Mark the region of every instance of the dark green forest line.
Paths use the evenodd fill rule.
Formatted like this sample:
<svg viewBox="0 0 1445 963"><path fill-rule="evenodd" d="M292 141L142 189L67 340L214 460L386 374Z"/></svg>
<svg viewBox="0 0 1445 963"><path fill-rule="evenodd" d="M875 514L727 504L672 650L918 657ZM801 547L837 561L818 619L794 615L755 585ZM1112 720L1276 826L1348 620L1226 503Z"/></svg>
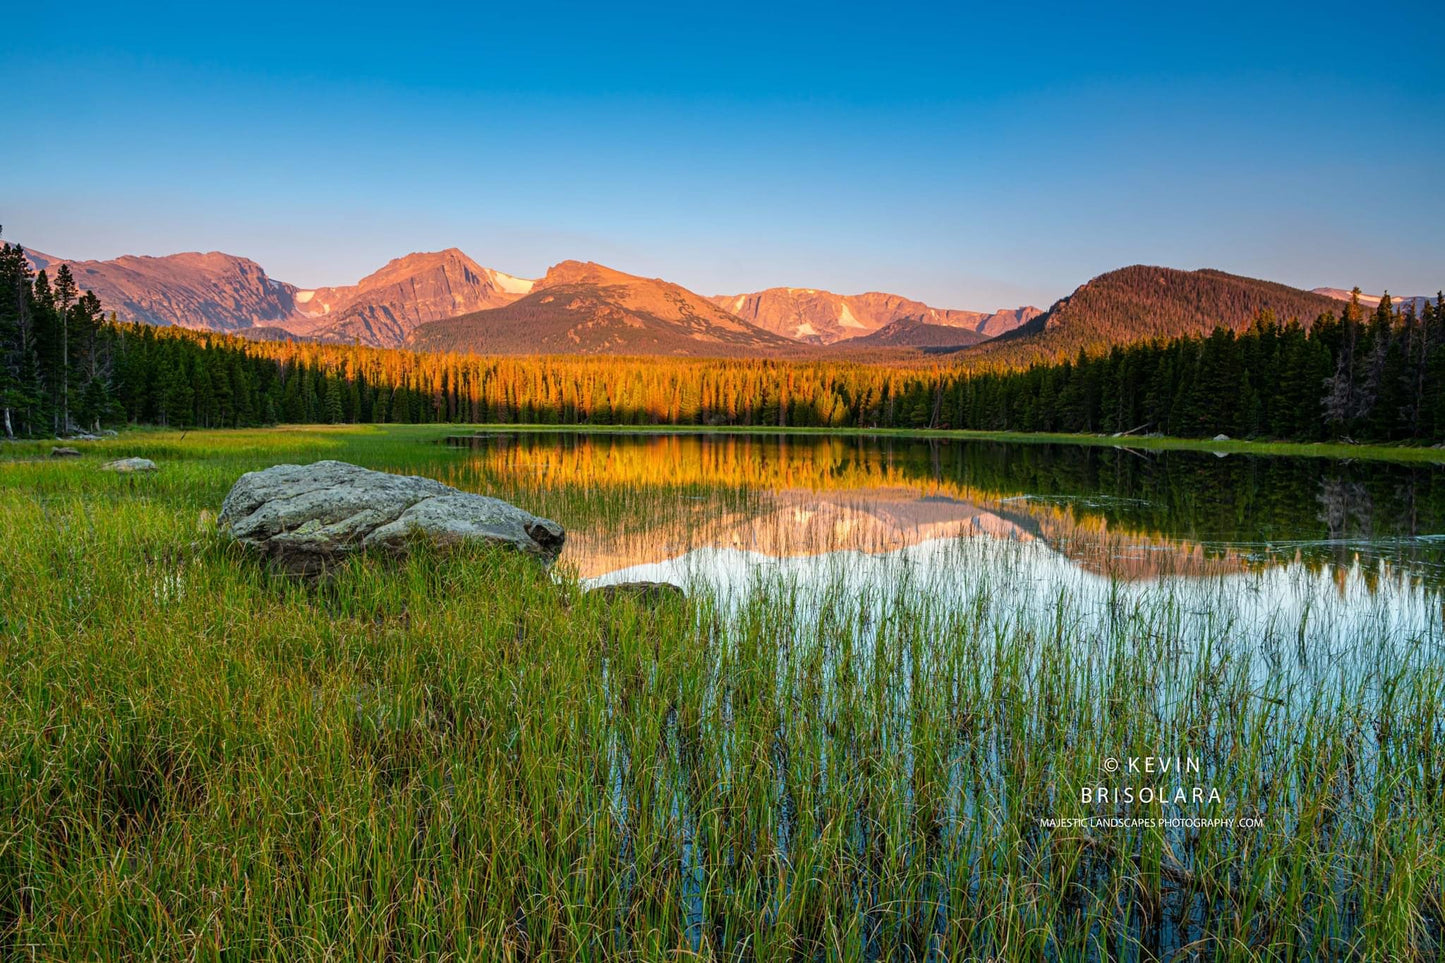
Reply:
<svg viewBox="0 0 1445 963"><path fill-rule="evenodd" d="M1149 342L1019 370L847 363L675 358L554 357L499 358L292 342L257 342L208 332L114 323L91 292L81 292L64 264L53 277L30 271L21 247L0 245L0 408L7 437L42 437L129 423L193 427L239 427L286 423L494 423L926 428L1028 432L1151 433L1194 438L1218 435L1300 441L1438 442L1445 437L1445 295L1421 313L1395 311L1388 298L1368 313L1355 301L1306 323L1262 314L1248 330Z"/></svg>

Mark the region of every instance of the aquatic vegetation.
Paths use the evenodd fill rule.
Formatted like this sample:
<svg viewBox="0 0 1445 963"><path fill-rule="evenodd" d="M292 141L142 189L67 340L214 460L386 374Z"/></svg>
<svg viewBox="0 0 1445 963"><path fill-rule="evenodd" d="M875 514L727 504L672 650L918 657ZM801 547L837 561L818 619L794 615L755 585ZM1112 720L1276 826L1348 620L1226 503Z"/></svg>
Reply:
<svg viewBox="0 0 1445 963"><path fill-rule="evenodd" d="M397 564L357 558L318 583L273 574L224 543L206 517L241 470L328 456L393 470L436 465L432 433L310 430L273 433L135 434L99 447L156 459L159 471L131 478L96 471L96 459L0 461L0 927L6 957L653 959L685 954L734 959L1436 959L1445 945L1445 656L1438 591L1399 570L1268 566L1131 582L1079 566L1038 539L934 539L907 552L747 570L729 583L699 578L689 599L646 604L591 595L571 571L503 552L417 553ZM685 523L692 495L747 512L763 494L685 479L658 487L518 483L500 494L576 528L634 525L637 512Z"/></svg>

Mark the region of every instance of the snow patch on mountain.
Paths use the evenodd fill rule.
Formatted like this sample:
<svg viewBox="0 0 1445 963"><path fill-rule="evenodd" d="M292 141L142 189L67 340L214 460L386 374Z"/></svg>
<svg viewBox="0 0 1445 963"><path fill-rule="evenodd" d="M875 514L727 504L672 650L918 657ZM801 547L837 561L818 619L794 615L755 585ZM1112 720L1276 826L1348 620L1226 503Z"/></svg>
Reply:
<svg viewBox="0 0 1445 963"><path fill-rule="evenodd" d="M1423 310L1425 303L1431 299L1425 296L1404 296L1392 295L1392 306L1399 311L1403 311L1412 306L1416 309L1417 313ZM1321 294L1339 301L1348 302L1352 296L1352 291L1339 288L1319 287L1312 289L1312 293ZM1380 303L1382 296L1361 293L1359 297L1360 302L1363 307L1373 309Z"/></svg>
<svg viewBox="0 0 1445 963"><path fill-rule="evenodd" d="M843 327L859 329L866 329L867 326L858 319L851 311L848 305L845 302L841 304L841 311L838 320L838 324Z"/></svg>
<svg viewBox="0 0 1445 963"><path fill-rule="evenodd" d="M531 292L536 284L535 280L521 278L493 270L492 275L493 284L500 290L514 294L526 294Z"/></svg>

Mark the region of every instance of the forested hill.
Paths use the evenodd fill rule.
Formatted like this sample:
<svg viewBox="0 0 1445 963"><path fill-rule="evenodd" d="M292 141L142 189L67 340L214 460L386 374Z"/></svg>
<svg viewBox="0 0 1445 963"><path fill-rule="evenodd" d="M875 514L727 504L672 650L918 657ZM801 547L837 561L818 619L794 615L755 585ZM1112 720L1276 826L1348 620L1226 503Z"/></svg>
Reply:
<svg viewBox="0 0 1445 963"><path fill-rule="evenodd" d="M988 343L968 350L968 356L989 356L1015 365L1074 358L1080 350L1093 354L1138 341L1207 335L1219 325L1238 332L1245 329L1264 311L1283 321L1298 319L1306 327L1321 315L1341 312L1343 303L1330 297L1272 282L1244 277L1210 269L1190 271L1137 264L1097 276L1051 307L1047 312Z"/></svg>

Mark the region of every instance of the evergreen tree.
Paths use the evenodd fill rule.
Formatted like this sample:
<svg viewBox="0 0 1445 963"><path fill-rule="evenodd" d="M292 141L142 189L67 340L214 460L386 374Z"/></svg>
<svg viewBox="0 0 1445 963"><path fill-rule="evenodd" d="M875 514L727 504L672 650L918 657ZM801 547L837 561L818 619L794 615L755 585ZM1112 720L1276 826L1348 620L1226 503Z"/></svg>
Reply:
<svg viewBox="0 0 1445 963"><path fill-rule="evenodd" d="M336 378L326 378L326 384L324 404L325 419L327 423L334 424L340 423L345 420L340 383Z"/></svg>
<svg viewBox="0 0 1445 963"><path fill-rule="evenodd" d="M70 410L70 335L71 307L77 299L77 288L68 265L63 263L58 267L53 294L53 307L60 324L59 339L60 348L58 402L61 432L69 433L71 429Z"/></svg>

